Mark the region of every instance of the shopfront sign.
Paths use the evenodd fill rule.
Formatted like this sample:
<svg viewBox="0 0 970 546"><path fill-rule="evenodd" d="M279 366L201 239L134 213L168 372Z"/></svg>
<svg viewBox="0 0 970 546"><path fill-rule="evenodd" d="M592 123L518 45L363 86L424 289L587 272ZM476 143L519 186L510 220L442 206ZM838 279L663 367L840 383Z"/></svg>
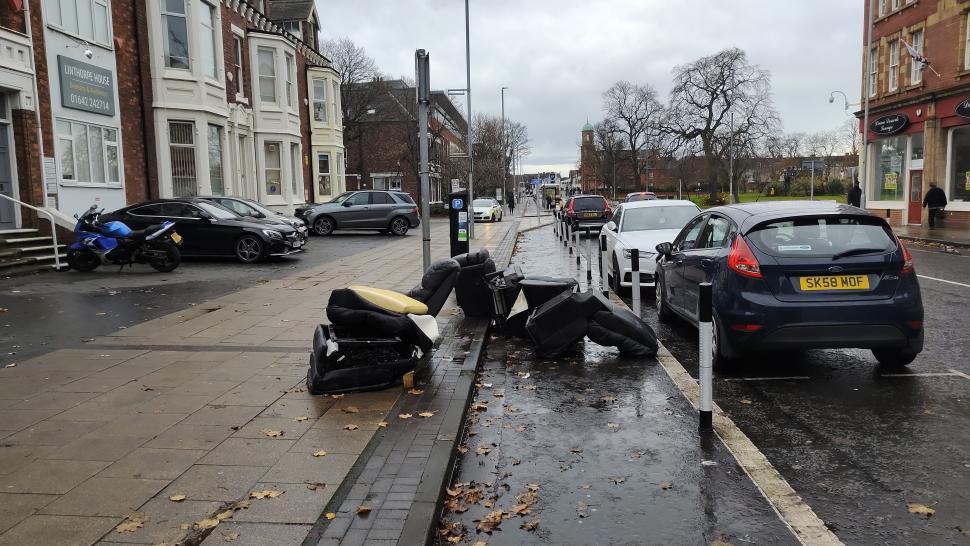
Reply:
<svg viewBox="0 0 970 546"><path fill-rule="evenodd" d="M59 55L57 59L61 93L61 103L63 107L110 116L115 116L114 83L112 71Z"/></svg>
<svg viewBox="0 0 970 546"><path fill-rule="evenodd" d="M956 106L955 113L960 116L970 118L970 98L967 98Z"/></svg>
<svg viewBox="0 0 970 546"><path fill-rule="evenodd" d="M884 189L887 190L896 191L898 187L898 173L892 172L884 174Z"/></svg>
<svg viewBox="0 0 970 546"><path fill-rule="evenodd" d="M909 126L909 118L904 114L890 114L879 117L870 124L870 130L876 134L885 136L897 134L905 129Z"/></svg>

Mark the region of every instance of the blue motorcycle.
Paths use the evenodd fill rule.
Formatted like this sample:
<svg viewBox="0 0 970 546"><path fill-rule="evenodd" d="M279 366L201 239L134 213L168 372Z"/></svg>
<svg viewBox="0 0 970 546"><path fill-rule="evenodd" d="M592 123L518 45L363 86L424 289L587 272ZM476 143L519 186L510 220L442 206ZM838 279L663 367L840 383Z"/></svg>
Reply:
<svg viewBox="0 0 970 546"><path fill-rule="evenodd" d="M98 211L96 205L92 205L84 214L79 217L74 230L76 241L67 248L67 260L70 267L76 270L84 272L92 271L103 264L111 263L122 267L136 263L146 263L160 272L169 272L177 268L181 260L181 256L178 246L183 238L174 231L175 222L167 221L160 224L152 225L143 230L132 230L121 221L100 222L100 216L104 211Z"/></svg>

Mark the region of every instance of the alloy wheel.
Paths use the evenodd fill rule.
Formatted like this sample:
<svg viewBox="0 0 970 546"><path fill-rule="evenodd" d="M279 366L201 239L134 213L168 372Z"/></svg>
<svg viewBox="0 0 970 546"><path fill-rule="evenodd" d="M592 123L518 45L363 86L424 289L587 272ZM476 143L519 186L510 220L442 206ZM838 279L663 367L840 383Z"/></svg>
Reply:
<svg viewBox="0 0 970 546"><path fill-rule="evenodd" d="M405 235L409 229L409 225L405 219L401 217L398 217L392 220L391 226L391 230L394 235L401 236Z"/></svg>
<svg viewBox="0 0 970 546"><path fill-rule="evenodd" d="M262 243L255 236L244 236L237 241L236 246L236 254L239 259L245 263L252 263L258 261L262 254Z"/></svg>
<svg viewBox="0 0 970 546"><path fill-rule="evenodd" d="M333 232L334 228L332 220L328 217L324 217L317 218L313 225L314 232L319 235L329 235Z"/></svg>

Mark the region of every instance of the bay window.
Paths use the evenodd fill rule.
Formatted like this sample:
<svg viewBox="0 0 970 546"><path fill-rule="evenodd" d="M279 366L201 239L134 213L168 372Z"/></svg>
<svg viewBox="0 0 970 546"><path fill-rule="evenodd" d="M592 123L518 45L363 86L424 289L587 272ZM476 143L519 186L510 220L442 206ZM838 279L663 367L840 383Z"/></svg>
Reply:
<svg viewBox="0 0 970 546"><path fill-rule="evenodd" d="M61 168L60 179L66 182L83 184L120 185L120 171L118 137L117 129L67 120L57 119L55 126L57 142L57 151Z"/></svg>
<svg viewBox="0 0 970 546"><path fill-rule="evenodd" d="M313 79L313 106L314 120L326 123L328 119L327 111L328 109L326 98L327 91L326 80L317 78Z"/></svg>
<svg viewBox="0 0 970 546"><path fill-rule="evenodd" d="M282 196L282 164L281 149L282 143L278 142L264 142L264 171L265 193L270 196Z"/></svg>
<svg viewBox="0 0 970 546"><path fill-rule="evenodd" d="M222 142L222 127L216 125L208 124L208 148L210 191L213 195L224 195L225 190L224 183L223 165Z"/></svg>
<svg viewBox="0 0 970 546"><path fill-rule="evenodd" d="M276 55L274 49L260 47L257 51L259 78L259 89L261 101L275 103L277 99L276 82Z"/></svg>
<svg viewBox="0 0 970 546"><path fill-rule="evenodd" d="M300 145L292 142L290 150L291 167L292 189L294 199L301 200L304 198L303 183L301 163L300 158Z"/></svg>
<svg viewBox="0 0 970 546"><path fill-rule="evenodd" d="M47 0L47 8L48 22L65 32L79 37L87 41L107 47L111 45L110 21L107 0Z"/></svg>
<svg viewBox="0 0 970 546"><path fill-rule="evenodd" d="M215 8L209 4L203 1L199 1L199 23L201 28L200 33L200 44L202 65L204 74L212 78L217 78L216 33Z"/></svg>
<svg viewBox="0 0 970 546"><path fill-rule="evenodd" d="M161 0L161 14L163 47L166 67L180 69L190 69L188 36L185 0Z"/></svg>
<svg viewBox="0 0 970 546"><path fill-rule="evenodd" d="M194 196L198 194L198 187L195 148L195 124L190 121L169 121L170 166L171 170L173 196Z"/></svg>

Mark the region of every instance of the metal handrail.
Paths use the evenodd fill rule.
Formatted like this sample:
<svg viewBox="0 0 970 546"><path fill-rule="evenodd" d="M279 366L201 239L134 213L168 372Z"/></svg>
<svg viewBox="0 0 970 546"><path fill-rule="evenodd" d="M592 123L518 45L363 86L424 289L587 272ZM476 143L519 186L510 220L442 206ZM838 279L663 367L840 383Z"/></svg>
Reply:
<svg viewBox="0 0 970 546"><path fill-rule="evenodd" d="M60 266L57 235L56 230L56 223L54 215L48 211L18 200L1 193L0 192L0 197L33 210L39 213L46 214L49 218L51 223L53 251L54 253L55 269L60 271Z"/></svg>

